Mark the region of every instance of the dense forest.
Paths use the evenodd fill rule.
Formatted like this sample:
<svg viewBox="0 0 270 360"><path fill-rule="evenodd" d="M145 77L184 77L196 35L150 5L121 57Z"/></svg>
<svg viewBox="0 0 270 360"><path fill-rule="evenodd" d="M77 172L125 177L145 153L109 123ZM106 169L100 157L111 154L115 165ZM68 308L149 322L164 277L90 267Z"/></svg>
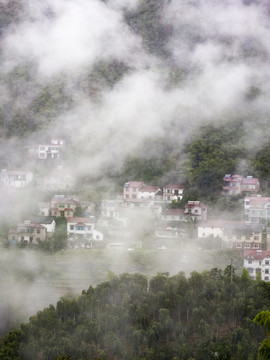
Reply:
<svg viewBox="0 0 270 360"><path fill-rule="evenodd" d="M229 265L222 271L216 268L200 273L194 271L188 279L183 272L171 277L169 274L160 273L150 279L140 274L124 274L117 276L110 272L108 281L83 291L78 298L61 298L55 306L51 305L30 318L28 323L23 324L1 339L0 356L2 360L61 359L103 359L186 360L190 359L199 360L217 359L222 360L247 360L258 359L258 350L266 334L265 330L253 321L257 314L268 309L270 305L270 284L260 280L252 281L244 268L241 276L235 275L233 266ZM262 315L257 322L265 325Z"/></svg>

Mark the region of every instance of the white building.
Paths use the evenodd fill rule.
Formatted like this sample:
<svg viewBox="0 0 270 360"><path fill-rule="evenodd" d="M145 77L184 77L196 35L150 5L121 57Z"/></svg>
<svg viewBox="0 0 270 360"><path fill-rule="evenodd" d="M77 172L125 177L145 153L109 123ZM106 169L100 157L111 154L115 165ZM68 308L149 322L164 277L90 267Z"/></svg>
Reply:
<svg viewBox="0 0 270 360"><path fill-rule="evenodd" d="M252 196L254 197L245 197L244 202L244 211L246 215L247 215L250 222L255 223L263 223L267 224L267 223L270 219L270 197Z"/></svg>
<svg viewBox="0 0 270 360"><path fill-rule="evenodd" d="M71 217L73 218L67 218L67 235L70 237L78 239L85 239L97 241L102 241L103 239L103 234L94 228L94 220L90 218Z"/></svg>
<svg viewBox="0 0 270 360"><path fill-rule="evenodd" d="M38 158L41 159L53 159L60 158L61 152L63 150L65 143L66 142L62 139L52 138L50 144L40 144L38 147Z"/></svg>
<svg viewBox="0 0 270 360"><path fill-rule="evenodd" d="M220 221L203 221L198 224L198 238L205 238L210 236L223 238L224 225L224 222Z"/></svg>
<svg viewBox="0 0 270 360"><path fill-rule="evenodd" d="M138 193L138 198L141 199L153 199L153 200L159 195L157 194L161 194L161 190L160 187L156 186L151 186L143 185L143 186L139 188Z"/></svg>
<svg viewBox="0 0 270 360"><path fill-rule="evenodd" d="M32 172L26 171L18 171L20 170L15 171L11 171L4 169L2 169L0 177L1 177L1 181L4 185L17 188L23 188L28 187L31 183L33 179L33 175Z"/></svg>
<svg viewBox="0 0 270 360"><path fill-rule="evenodd" d="M261 279L265 281L269 281L270 279L270 250L247 250L243 252L244 262L244 266L247 270L252 278L256 280L256 275L261 272Z"/></svg>
<svg viewBox="0 0 270 360"><path fill-rule="evenodd" d="M184 191L184 186L180 184L168 184L170 185L166 185L163 189L163 200L166 202L171 202L174 200L179 201L182 199Z"/></svg>

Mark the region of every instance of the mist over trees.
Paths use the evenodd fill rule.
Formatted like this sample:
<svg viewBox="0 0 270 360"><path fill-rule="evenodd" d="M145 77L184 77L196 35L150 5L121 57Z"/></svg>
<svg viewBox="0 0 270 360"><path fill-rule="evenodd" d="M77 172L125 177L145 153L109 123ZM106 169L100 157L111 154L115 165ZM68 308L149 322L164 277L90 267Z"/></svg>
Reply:
<svg viewBox="0 0 270 360"><path fill-rule="evenodd" d="M224 271L214 268L203 273L193 272L188 279L183 272L171 277L161 272L150 279L140 274L124 274L117 276L111 273L107 281L83 291L78 298L61 298L55 306L51 305L30 318L29 323L23 324L1 339L0 352L1 358L6 360L25 359L58 359L62 357L73 359L191 359L205 360L214 358L238 360L257 359L258 347L265 337L265 331L252 321L257 313L269 308L269 284L259 280L253 282L244 268L241 276L236 276L230 264Z"/></svg>
<svg viewBox="0 0 270 360"><path fill-rule="evenodd" d="M199 200L211 205L210 216L227 211L233 220L239 212L239 198L221 196L224 175L229 173L259 177L262 195L269 195L270 175L269 101L270 93L269 81L270 35L269 26L270 8L267 0L197 0L94 0L44 0L2 0L0 8L0 168L31 171L40 177L53 174L57 165L69 170L75 179L75 193L99 205L103 196L120 193L125 182L134 180L161 186L172 182L186 185L183 200L174 202L171 207L183 207L187 200ZM61 298L56 305L49 306L0 340L0 357L4 359L150 359L236 359L257 359L257 351L266 334L258 324L268 326L267 313L253 321L257 313L269 309L269 285L259 279L252 281L244 270L241 277L228 266L225 270L215 269L186 276L182 273L173 276L163 273L150 278L141 274L112 275L108 281L84 291L80 297ZM31 213L38 199L47 200L53 193L39 192L34 187L19 195L1 188L0 235L2 244L11 223ZM41 163L30 156L26 148L45 142L54 136L66 139L65 153L60 161ZM66 245L66 222L60 219L54 238L42 244L45 254L60 252ZM136 253L133 260L142 272L152 265L143 253ZM13 324L6 313L1 331ZM268 357L267 338L261 350L261 355ZM31 260L24 276L31 278L31 264ZM8 307L5 301L1 308L4 312ZM83 210L78 208L74 214L81 215ZM10 283L15 285L14 278L9 274ZM31 288L31 280L22 282ZM51 273L38 268L49 277ZM97 269L97 280L102 279Z"/></svg>

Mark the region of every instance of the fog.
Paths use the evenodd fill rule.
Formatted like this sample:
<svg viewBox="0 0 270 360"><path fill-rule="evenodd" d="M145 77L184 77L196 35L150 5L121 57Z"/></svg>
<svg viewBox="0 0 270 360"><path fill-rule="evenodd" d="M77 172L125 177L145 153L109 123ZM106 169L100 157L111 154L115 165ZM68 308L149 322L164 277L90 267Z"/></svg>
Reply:
<svg viewBox="0 0 270 360"><path fill-rule="evenodd" d="M193 132L206 122L219 124L229 119L243 118L250 137L247 147L261 140L263 134L254 128L259 121L267 127L269 123L269 53L270 49L269 6L267 1L213 0L195 1L187 0L155 1L159 7L153 20L145 11L141 0L44 0L22 1L14 0L6 11L7 1L1 4L7 15L1 17L0 48L0 94L1 124L11 124L18 115L17 128L25 121L27 127L34 128L22 136L11 133L1 134L1 166L36 172L36 163L24 155L22 150L25 145L36 145L54 136L66 139L66 157L59 162L77 180L84 178L99 178L100 184L112 181L104 176L109 170L121 171L127 158L138 155L148 157L144 152L144 145L149 139L166 138L176 143L180 151ZM47 266L51 258L34 252L12 253L1 249L2 277L1 292L3 300L0 310L5 328L17 318L9 319L7 308L18 310L18 319L25 318L68 292L75 292L79 290L72 281L60 286L60 290L46 290L54 288L49 278L62 278L66 272L69 281L75 264L69 267L69 260L57 269L58 273L50 274ZM45 195L34 190L18 196L1 189L1 215L14 223L35 208L35 200L40 200ZM84 287L89 280L94 283L106 279L106 270L127 271L142 270L135 266L128 267L129 254L125 253L123 266L117 267L116 254L106 257L105 268L92 270L92 275L80 284ZM117 63L120 71L113 81L98 77L98 65ZM46 88L52 89L53 97L63 99L59 106L49 102L43 107L42 100L37 107L35 101ZM157 262L150 272L167 271L175 273L183 268L183 263L179 268L164 261L162 266ZM140 25L131 17L141 5ZM251 89L256 89L256 96L248 99ZM158 145L155 149L155 156L162 155ZM84 262L74 259L77 268ZM18 276L21 272L24 278L23 282ZM90 183L89 187L94 189L96 185Z"/></svg>

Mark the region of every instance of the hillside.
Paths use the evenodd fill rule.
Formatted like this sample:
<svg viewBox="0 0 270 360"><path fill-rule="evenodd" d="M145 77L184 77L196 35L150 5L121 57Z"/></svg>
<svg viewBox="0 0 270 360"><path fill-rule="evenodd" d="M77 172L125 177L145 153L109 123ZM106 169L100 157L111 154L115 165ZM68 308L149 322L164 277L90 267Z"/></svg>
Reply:
<svg viewBox="0 0 270 360"><path fill-rule="evenodd" d="M136 179L155 184L177 181L184 182L192 189L196 188L202 196L219 191L224 173L236 172L260 177L263 183L263 191L268 192L269 166L267 166L270 140L266 133L269 109L267 105L268 91L267 85L269 50L263 35L267 33L268 9L264 2L239 2L239 7L234 8L234 3L218 1L211 8L211 2L197 3L168 1L164 0L138 1L131 6L120 1L116 4L112 1L96 1L92 11L84 0L79 6L72 2L67 6L59 7L49 0L43 7L36 1L30 12L26 1L2 2L0 14L1 60L3 64L0 70L1 88L0 106L1 166L11 168L17 167L32 168L37 167L27 157L23 149L25 145L33 145L52 136L62 136L68 145L66 158L62 162L65 167L72 167L80 182L95 182L102 179L117 186L130 179ZM245 16L252 26L245 32ZM238 27L229 27L230 15ZM99 22L91 22L94 13ZM102 25L105 18L110 20L106 26ZM72 26L65 26L68 20Z"/></svg>

